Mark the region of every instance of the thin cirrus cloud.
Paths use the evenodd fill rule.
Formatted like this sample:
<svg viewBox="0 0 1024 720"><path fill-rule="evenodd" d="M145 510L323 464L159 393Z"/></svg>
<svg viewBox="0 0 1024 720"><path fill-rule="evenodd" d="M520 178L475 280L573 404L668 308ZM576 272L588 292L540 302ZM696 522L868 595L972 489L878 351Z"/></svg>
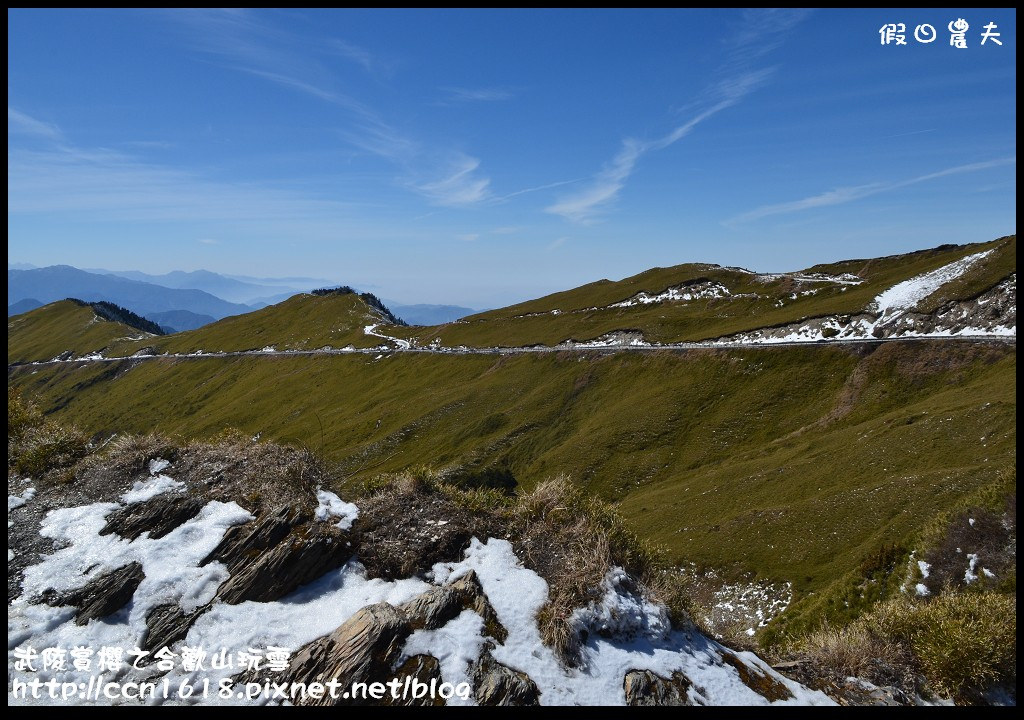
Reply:
<svg viewBox="0 0 1024 720"><path fill-rule="evenodd" d="M416 190L437 205L452 207L466 206L476 204L489 198L490 179L476 174L481 162L477 159L466 155L459 155L452 161L449 171L439 180L415 186Z"/></svg>
<svg viewBox="0 0 1024 720"><path fill-rule="evenodd" d="M949 176L980 171L1016 163L1016 157L1006 157L975 163L961 165L899 181L881 182L838 188L798 200L762 206L725 221L723 224L727 226L758 220L766 217L793 213L816 208L840 205L925 182Z"/></svg>
<svg viewBox="0 0 1024 720"><path fill-rule="evenodd" d="M472 88L450 87L443 87L439 89L446 95L445 100L452 102L497 102L511 99L514 95L510 90L503 88Z"/></svg>
<svg viewBox="0 0 1024 720"><path fill-rule="evenodd" d="M48 141L42 147L8 147L8 212L13 215L38 213L63 214L100 220L186 222L194 221L245 222L259 221L288 223L307 218L335 222L350 216L352 205L313 197L291 190L253 183L232 183L207 179L200 174L143 162L124 152L76 147L66 141L61 129L9 108L9 133L18 133L30 129Z"/></svg>
<svg viewBox="0 0 1024 720"><path fill-rule="evenodd" d="M665 148L689 134L699 123L738 101L738 97L732 100L724 100L675 129L665 136L653 141L642 141L631 138L624 139L622 148L616 156L594 179L588 187L577 193L566 197L545 209L548 213L560 215L575 222L585 223L590 221L610 203L615 199L634 170L639 159L648 152Z"/></svg>
<svg viewBox="0 0 1024 720"><path fill-rule="evenodd" d="M354 147L388 161L400 168L407 177L401 184L437 205L448 207L465 207L490 199L490 180L479 172L480 160L461 153L431 152L384 120L373 108L340 89L338 80L325 64L318 62L308 48L320 49L332 55L340 55L358 64L371 74L388 66L364 48L336 39L322 47L262 23L245 11L195 10L173 15L187 27L197 50L220 59L225 67L257 77L349 110L348 125L339 131L339 136ZM463 88L448 88L449 94L462 100L499 100L511 95L500 89L470 90Z"/></svg>
<svg viewBox="0 0 1024 720"><path fill-rule="evenodd" d="M559 215L573 222L584 224L591 223L609 208L616 199L643 156L668 147L690 134L699 124L737 103L766 82L775 71L771 67L754 67L766 54L780 45L790 31L808 15L806 10L756 10L745 13L743 27L727 44L727 52L719 72L723 76L705 91L700 101L706 108L659 139L651 140L625 138L619 151L583 189L562 198L545 209L548 213Z"/></svg>
<svg viewBox="0 0 1024 720"><path fill-rule="evenodd" d="M59 128L55 125L34 118L13 108L8 107L8 132L18 134L33 136L50 140L61 140L63 136Z"/></svg>

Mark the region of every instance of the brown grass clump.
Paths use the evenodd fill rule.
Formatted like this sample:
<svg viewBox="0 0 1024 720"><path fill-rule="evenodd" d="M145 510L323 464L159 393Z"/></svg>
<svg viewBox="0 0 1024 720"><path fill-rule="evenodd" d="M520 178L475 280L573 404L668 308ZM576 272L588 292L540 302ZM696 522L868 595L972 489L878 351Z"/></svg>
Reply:
<svg viewBox="0 0 1024 720"><path fill-rule="evenodd" d="M620 518L610 506L585 494L562 475L538 485L533 491L518 497L510 511L524 564L538 572L549 584L549 598L538 617L542 638L568 666L578 664L581 640L580 631L572 621L572 612L599 598L601 582L613 566L620 566L644 584L657 576L656 568L661 554L625 528Z"/></svg>
<svg viewBox="0 0 1024 720"><path fill-rule="evenodd" d="M55 482L63 485L71 480L70 468L89 453L89 447L87 437L75 428L59 425L45 418L35 404L23 398L17 389L9 386L8 395L8 464L9 478L12 474L31 477L36 480Z"/></svg>
<svg viewBox="0 0 1024 720"><path fill-rule="evenodd" d="M910 602L900 599L883 604L867 618L866 622L879 628L884 635L908 649L931 685L940 692L959 700L968 699L994 685L1002 683L1016 683L1016 612L1015 595L991 592L944 593L930 602Z"/></svg>
<svg viewBox="0 0 1024 720"><path fill-rule="evenodd" d="M825 626L805 636L794 649L813 668L813 672L838 684L850 676L862 678L880 686L896 686L910 695L918 690L919 678L923 677L928 690L961 702L974 702L987 689L1001 684L1016 685L1016 609L1014 596L992 592L945 593L931 600L919 600L901 596L880 604L872 612L843 628Z"/></svg>

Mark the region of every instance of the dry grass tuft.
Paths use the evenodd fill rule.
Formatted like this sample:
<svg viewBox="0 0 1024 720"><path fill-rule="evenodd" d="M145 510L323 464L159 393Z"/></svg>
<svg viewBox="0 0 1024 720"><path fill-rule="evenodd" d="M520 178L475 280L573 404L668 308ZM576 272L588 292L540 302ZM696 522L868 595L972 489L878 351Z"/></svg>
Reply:
<svg viewBox="0 0 1024 720"><path fill-rule="evenodd" d="M59 425L45 418L35 404L23 398L17 389L9 386L8 397L8 465L9 477L13 474L31 477L44 482L67 483L72 479L71 468L89 452L89 446L86 436L75 428Z"/></svg>
<svg viewBox="0 0 1024 720"><path fill-rule="evenodd" d="M575 610L599 598L601 583L613 566L620 566L643 583L657 575L655 569L660 558L656 550L625 529L620 517L610 506L585 494L562 475L539 484L533 491L518 497L510 510L524 564L538 572L549 584L549 598L538 617L542 638L568 666L578 665L582 636L572 617Z"/></svg>

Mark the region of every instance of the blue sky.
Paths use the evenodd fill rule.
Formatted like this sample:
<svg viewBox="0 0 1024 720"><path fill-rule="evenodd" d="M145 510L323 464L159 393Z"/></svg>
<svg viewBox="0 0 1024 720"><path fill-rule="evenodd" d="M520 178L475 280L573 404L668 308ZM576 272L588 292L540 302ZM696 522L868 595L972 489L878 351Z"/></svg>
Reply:
<svg viewBox="0 0 1024 720"><path fill-rule="evenodd" d="M946 243L980 242L1015 232L1016 146L1015 10L882 10L842 11L486 11L482 10L8 11L8 261L164 272L197 269L262 276L307 275L360 286L395 300L494 307L606 277L617 279L650 267L709 261L767 271L797 269L822 261L896 253ZM881 45L879 28L888 22L907 24L907 45ZM949 46L948 22L967 19L966 50ZM918 44L912 30L924 22L939 30L934 43ZM995 21L1003 46L979 42L987 23Z"/></svg>

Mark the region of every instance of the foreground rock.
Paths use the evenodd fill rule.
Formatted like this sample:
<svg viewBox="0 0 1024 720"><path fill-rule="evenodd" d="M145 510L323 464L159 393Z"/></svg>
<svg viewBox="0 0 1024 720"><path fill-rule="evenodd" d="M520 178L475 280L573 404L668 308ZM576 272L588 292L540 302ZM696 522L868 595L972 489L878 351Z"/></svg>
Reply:
<svg viewBox="0 0 1024 720"><path fill-rule="evenodd" d="M334 632L303 647L293 658L289 669L279 681L293 683L338 683L340 688L346 688L357 682L367 683L387 681L393 677L392 669L398 659L404 642L412 631L408 618L403 612L385 602L362 608ZM341 697L333 698L328 695L319 699L307 696L297 702L306 705L343 705L360 704L357 699Z"/></svg>
<svg viewBox="0 0 1024 720"><path fill-rule="evenodd" d="M310 522L295 528L272 547L262 550L244 547L244 542L240 542L234 553L226 556L227 564L236 569L218 591L218 597L226 603L235 604L247 601L268 602L278 600L300 587L345 564L354 554L353 544L348 535L327 523Z"/></svg>
<svg viewBox="0 0 1024 720"><path fill-rule="evenodd" d="M111 513L99 535L114 533L128 540L134 540L144 532L148 532L151 539L158 539L165 536L179 526L198 515L207 502L205 498L176 494L164 494L143 502L128 505Z"/></svg>
<svg viewBox="0 0 1024 720"><path fill-rule="evenodd" d="M73 606L78 608L75 620L77 625L87 625L90 620L104 618L119 610L129 603L139 585L144 578L143 568L140 563L134 562L97 577L79 589L59 593L54 591L44 593L42 599L52 606Z"/></svg>
<svg viewBox="0 0 1024 720"><path fill-rule="evenodd" d="M411 601L400 606L401 610L407 614L414 629L421 629L433 630L441 627L467 609L476 612L484 620L485 632L499 642L504 642L507 638L507 631L502 625L487 598L474 571L470 572L448 585L432 589Z"/></svg>
<svg viewBox="0 0 1024 720"><path fill-rule="evenodd" d="M540 692L534 681L525 674L514 670L496 661L491 654L490 648L486 648L474 668L472 677L475 696L478 704L484 706L536 706L540 704Z"/></svg>
<svg viewBox="0 0 1024 720"><path fill-rule="evenodd" d="M648 670L634 670L627 673L624 679L623 687L627 706L686 706L693 705L688 696L688 691L692 684L688 678L681 672L676 672L669 678L662 677Z"/></svg>

